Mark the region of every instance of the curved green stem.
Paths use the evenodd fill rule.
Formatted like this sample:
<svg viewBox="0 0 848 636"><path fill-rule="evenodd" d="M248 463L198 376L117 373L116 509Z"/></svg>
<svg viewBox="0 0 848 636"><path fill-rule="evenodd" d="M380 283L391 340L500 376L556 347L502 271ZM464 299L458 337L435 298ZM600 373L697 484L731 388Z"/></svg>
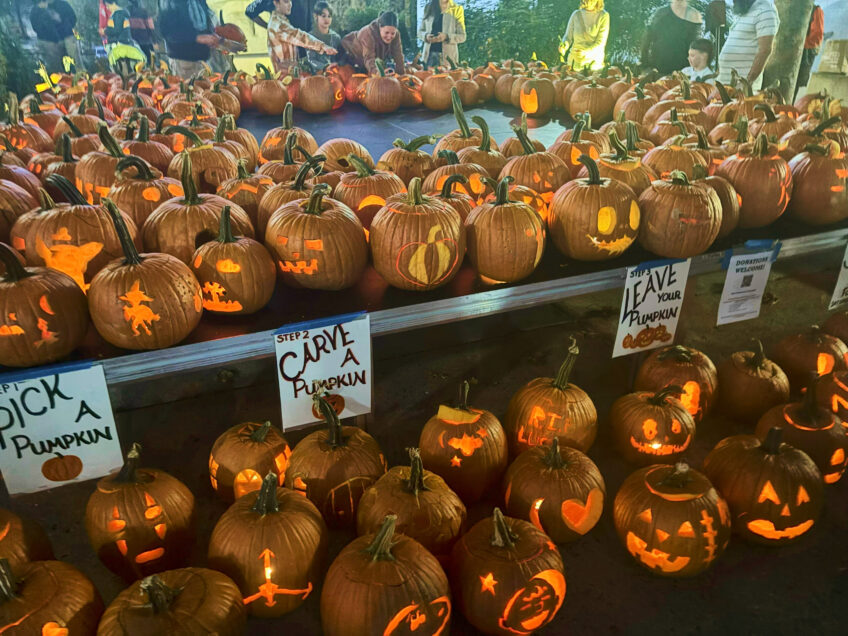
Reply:
<svg viewBox="0 0 848 636"><path fill-rule="evenodd" d="M425 203L427 199L423 196L421 188L422 186L422 181L420 177L415 177L409 182L407 201L408 204L417 206Z"/></svg>
<svg viewBox="0 0 848 636"><path fill-rule="evenodd" d="M580 352L574 337L570 336L568 352L564 361L558 371L556 378L554 379L553 386L558 389L563 391L568 387L570 376L576 363L577 358Z"/></svg>
<svg viewBox="0 0 848 636"><path fill-rule="evenodd" d="M484 152L489 153L491 150L491 139L489 126L484 118L476 115L472 117L472 121L478 125L481 131L481 142L478 149Z"/></svg>
<svg viewBox="0 0 848 636"><path fill-rule="evenodd" d="M727 105L731 103L731 99L724 84L716 80L715 84L719 94L722 105Z"/></svg>
<svg viewBox="0 0 848 636"><path fill-rule="evenodd" d="M222 208L219 225L219 230L217 238L217 242L222 243L233 243L237 240L232 231L231 216L231 206L226 205Z"/></svg>
<svg viewBox="0 0 848 636"><path fill-rule="evenodd" d="M72 146L70 137L67 133L63 133L60 137L56 144L55 150L55 154L61 157L63 163L76 163L77 159L73 155L72 150Z"/></svg>
<svg viewBox="0 0 848 636"><path fill-rule="evenodd" d="M27 271L17 258L10 247L3 243L0 243L0 260L5 266L6 271L2 278L6 282L16 282L33 275L33 274Z"/></svg>
<svg viewBox="0 0 848 636"><path fill-rule="evenodd" d="M371 557L372 562L381 561L391 561L396 560L391 551L397 518L394 513L386 516L380 529L375 535L373 540L365 550Z"/></svg>
<svg viewBox="0 0 848 636"><path fill-rule="evenodd" d="M374 62L377 69L380 77L385 77L386 75L385 70L385 66L383 60L379 58L376 58Z"/></svg>
<svg viewBox="0 0 848 636"><path fill-rule="evenodd" d="M572 130L572 134L570 140L571 144L575 144L580 142L582 134L586 127L586 123L581 119L577 119L574 126ZM629 122L628 127L629 129Z"/></svg>
<svg viewBox="0 0 848 636"><path fill-rule="evenodd" d="M67 115L63 115L62 120L68 127L70 131L74 136L75 138L79 138L83 136L82 132L79 128Z"/></svg>
<svg viewBox="0 0 848 636"><path fill-rule="evenodd" d="M112 200L108 198L104 198L102 202L109 214L115 227L124 255L124 265L136 265L141 263L143 259L138 252L134 243L130 235L122 215Z"/></svg>
<svg viewBox="0 0 848 636"><path fill-rule="evenodd" d="M305 189L305 182L310 171L314 171L316 175L320 174L322 163L326 160L326 156L322 154L318 155L310 156L299 168L292 183L292 190L297 191L301 191ZM298 149L304 152L299 146Z"/></svg>
<svg viewBox="0 0 848 636"><path fill-rule="evenodd" d="M522 147L524 154L527 155L535 154L537 150L529 138L526 128L518 126L513 126L512 128L516 135Z"/></svg>
<svg viewBox="0 0 848 636"><path fill-rule="evenodd" d="M331 448L335 448L347 445L346 444L342 434L342 425L337 413L333 407L327 400L321 391L316 391L313 397L313 401L327 425L328 431L327 443Z"/></svg>
<svg viewBox="0 0 848 636"><path fill-rule="evenodd" d="M444 159L447 163L447 165L456 165L460 163L456 152L452 150L446 149L441 149L437 154L438 157Z"/></svg>
<svg viewBox="0 0 848 636"><path fill-rule="evenodd" d="M155 124L154 132L157 134L163 134L163 127L168 120L175 120L175 116L169 112L164 112L157 117Z"/></svg>
<svg viewBox="0 0 848 636"><path fill-rule="evenodd" d="M136 178L146 181L153 181L156 177L152 172L148 163L139 157L134 155L126 155L116 164L115 175L121 175L124 170L133 166L137 170Z"/></svg>
<svg viewBox="0 0 848 636"><path fill-rule="evenodd" d="M767 103L763 102L764 103L757 104L754 108L754 110L764 113L767 123L773 123L778 121L778 120L771 106Z"/></svg>
<svg viewBox="0 0 848 636"><path fill-rule="evenodd" d="M45 180L45 184L50 185L57 189L65 199L72 205L85 206L89 205L87 201L80 191L67 179L63 176L58 174L51 174Z"/></svg>
<svg viewBox="0 0 848 636"><path fill-rule="evenodd" d="M294 133L289 133L284 144L284 152L283 161L284 165L295 165L296 163L294 159L294 150L297 143L297 135Z"/></svg>
<svg viewBox="0 0 848 636"><path fill-rule="evenodd" d="M612 158L615 162L622 163L627 161L634 160L629 155L626 147L619 137L614 127L609 132L609 138L612 146L615 153Z"/></svg>
<svg viewBox="0 0 848 636"><path fill-rule="evenodd" d="M425 136L420 136L413 139L408 142L404 142L400 137L393 142L394 147L410 152L415 152L425 145L434 144L440 136L434 135L423 135Z"/></svg>
<svg viewBox="0 0 848 636"><path fill-rule="evenodd" d="M362 178L372 176L376 174L376 170L370 167L365 161L355 154L351 153L346 156L346 158L350 164L354 167L357 177Z"/></svg>
<svg viewBox="0 0 848 636"><path fill-rule="evenodd" d="M283 124L282 125L282 129L290 132L293 128L293 104L289 101L285 105L282 117Z"/></svg>
<svg viewBox="0 0 848 636"><path fill-rule="evenodd" d="M277 499L277 494L278 476L271 470L265 477L259 492L255 501L251 508L252 512L262 516L272 513L279 512L279 503Z"/></svg>
<svg viewBox="0 0 848 636"><path fill-rule="evenodd" d="M822 136L825 131L833 126L837 125L842 119L838 116L834 116L823 121L810 132L810 136L817 137Z"/></svg>
<svg viewBox="0 0 848 636"><path fill-rule="evenodd" d="M468 139L472 137L472 133L467 121L462 105L459 94L455 86L451 86L451 99L454 115L460 131L460 137L464 139Z"/></svg>
<svg viewBox="0 0 848 636"><path fill-rule="evenodd" d="M267 66L263 65L264 64L257 63L255 68L257 72L262 74L262 79L267 80L273 80L273 76Z"/></svg>
<svg viewBox="0 0 848 636"><path fill-rule="evenodd" d="M319 215L323 214L323 209L322 205L324 197L329 195L332 189L330 185L325 183L319 183L314 186L310 194L308 202L304 212L308 214Z"/></svg>
<svg viewBox="0 0 848 636"><path fill-rule="evenodd" d="M204 141L193 131L187 127L180 125L175 125L167 128L163 133L167 135L178 134L182 134L186 139L190 141L193 147L198 147L204 145Z"/></svg>
<svg viewBox="0 0 848 636"><path fill-rule="evenodd" d="M495 188L495 205L504 205L510 203L509 194L509 185L515 179L510 175L506 175L498 182Z"/></svg>
<svg viewBox="0 0 848 636"><path fill-rule="evenodd" d="M270 431L272 426L270 421L265 421L251 433L250 437L251 441L257 443L262 443L266 441L267 436Z"/></svg>
<svg viewBox="0 0 848 636"><path fill-rule="evenodd" d="M666 403L666 400L673 397L678 399L684 392L683 388L678 385L668 385L656 393L648 399L649 404L660 406Z"/></svg>
<svg viewBox="0 0 848 636"><path fill-rule="evenodd" d="M442 187L440 198L446 199L450 199L453 193L453 186L457 183L467 184L468 180L466 176L461 174L453 174L446 179Z"/></svg>
<svg viewBox="0 0 848 636"><path fill-rule="evenodd" d="M767 135L761 132L758 135L753 144L751 155L758 158L765 158L769 150L769 145L770 143Z"/></svg>
<svg viewBox="0 0 848 636"><path fill-rule="evenodd" d="M581 154L577 160L586 167L588 174L587 185L601 185L605 182L601 177L597 163L587 154Z"/></svg>

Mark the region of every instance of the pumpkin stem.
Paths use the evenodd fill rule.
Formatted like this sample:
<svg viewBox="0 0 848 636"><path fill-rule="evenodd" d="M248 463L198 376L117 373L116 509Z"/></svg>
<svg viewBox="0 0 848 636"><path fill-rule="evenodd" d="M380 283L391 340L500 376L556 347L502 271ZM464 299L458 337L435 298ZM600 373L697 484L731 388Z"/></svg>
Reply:
<svg viewBox="0 0 848 636"><path fill-rule="evenodd" d="M291 102L287 102L284 108L282 119L282 129L290 132L293 128L293 105Z"/></svg>
<svg viewBox="0 0 848 636"><path fill-rule="evenodd" d="M420 177L414 177L410 182L408 188L407 204L412 205L421 205L425 203L426 199L422 193L422 182Z"/></svg>
<svg viewBox="0 0 848 636"><path fill-rule="evenodd" d="M501 510L496 507L493 512L493 533L490 542L492 546L504 548L512 548L518 539L518 535L511 530L506 522Z"/></svg>
<svg viewBox="0 0 848 636"><path fill-rule="evenodd" d="M328 427L328 433L327 444L332 448L337 448L347 445L342 434L342 427L340 419L334 408L326 398L326 392L322 391L316 391L312 398L314 403Z"/></svg>
<svg viewBox="0 0 848 636"><path fill-rule="evenodd" d="M491 139L489 126L484 118L476 115L472 117L472 121L480 127L482 138L478 149L484 152L489 153L491 150Z"/></svg>
<svg viewBox="0 0 848 636"><path fill-rule="evenodd" d="M182 134L186 139L191 141L193 147L203 146L204 142L194 131L187 127L179 125L174 125L167 128L163 133L168 135L175 134Z"/></svg>
<svg viewBox="0 0 848 636"><path fill-rule="evenodd" d="M626 145L628 152L639 151L637 144L640 140L641 142L635 123L629 120L626 124Z"/></svg>
<svg viewBox="0 0 848 636"><path fill-rule="evenodd" d="M159 614L167 612L179 594L181 593L182 589L169 588L158 576L154 574L142 580L140 584L141 591L148 596L149 605L152 609L154 614Z"/></svg>
<svg viewBox="0 0 848 636"><path fill-rule="evenodd" d="M227 140L225 134L224 134L227 129L227 121L223 116L219 121L215 129L214 138L213 136L214 142L221 143Z"/></svg>
<svg viewBox="0 0 848 636"><path fill-rule="evenodd" d="M663 486L678 489L682 489L686 487L690 480L689 472L690 468L688 464L684 462L679 462L674 465L673 471L664 477L659 483Z"/></svg>
<svg viewBox="0 0 848 636"><path fill-rule="evenodd" d="M56 204L48 192L43 188L39 188L39 200L40 210L43 211L49 210L55 208Z"/></svg>
<svg viewBox="0 0 848 636"><path fill-rule="evenodd" d="M721 82L717 81L716 80L715 84L718 91L721 102L723 105L727 105L732 101L726 88Z"/></svg>
<svg viewBox="0 0 848 636"><path fill-rule="evenodd" d="M672 359L678 362L691 362L692 358L692 352L687 347L680 345L675 345L665 349L658 354L658 359L661 360Z"/></svg>
<svg viewBox="0 0 848 636"><path fill-rule="evenodd" d="M679 170L675 170L670 174L673 185L686 186L690 185L688 177L685 173Z"/></svg>
<svg viewBox="0 0 848 636"><path fill-rule="evenodd" d="M589 111L585 111L582 115L578 115L579 119L580 118L585 122L587 131L592 131L592 117Z"/></svg>
<svg viewBox="0 0 848 636"><path fill-rule="evenodd" d="M0 261L5 265L6 271L2 278L6 282L16 282L33 275L33 274L27 271L17 258L10 247L0 241Z"/></svg>
<svg viewBox="0 0 848 636"><path fill-rule="evenodd" d="M58 141L56 142L55 153L61 157L63 163L76 163L77 159L73 156L70 136L66 133L63 133Z"/></svg>
<svg viewBox="0 0 848 636"><path fill-rule="evenodd" d="M231 218L231 206L225 205L222 210L219 225L219 230L217 238L217 242L225 244L228 243L233 243L237 240L232 231Z"/></svg>
<svg viewBox="0 0 848 636"><path fill-rule="evenodd" d="M441 149L437 154L438 157L444 159L447 163L447 165L455 165L459 164L459 159L456 152L452 150L446 149Z"/></svg>
<svg viewBox="0 0 848 636"><path fill-rule="evenodd" d="M164 112L158 116L156 120L154 131L157 134L163 134L163 128L166 122L170 120L175 120L175 116L169 112Z"/></svg>
<svg viewBox="0 0 848 636"><path fill-rule="evenodd" d="M287 137L284 146L284 152L283 163L286 165L295 165L294 154L293 154L297 141L297 135L291 132Z"/></svg>
<svg viewBox="0 0 848 636"><path fill-rule="evenodd" d="M816 387L817 389L817 378L813 378L808 385L802 401L802 405L803 411L811 416L815 416L818 412L820 408L817 402Z"/></svg>
<svg viewBox="0 0 848 636"><path fill-rule="evenodd" d="M829 128L841 122L841 118L839 116L835 116L830 118L823 121L810 132L810 136L815 137L819 137Z"/></svg>
<svg viewBox="0 0 848 636"><path fill-rule="evenodd" d="M748 118L743 116L739 118L737 122L733 124L733 128L734 128L738 131L737 142L740 143L744 143L748 142L750 137L749 130L749 122Z"/></svg>
<svg viewBox="0 0 848 636"><path fill-rule="evenodd" d="M362 178L375 175L377 172L358 156L352 153L346 156L346 158L351 165L355 168L357 177Z"/></svg>
<svg viewBox="0 0 848 636"><path fill-rule="evenodd" d="M460 132L460 137L463 139L468 139L472 137L472 133L467 121L458 92L455 86L451 86L451 100L454 116L457 122Z"/></svg>
<svg viewBox="0 0 848 636"><path fill-rule="evenodd" d="M447 199L451 199L454 184L458 183L467 184L468 180L466 176L461 174L456 174L448 176L444 183L440 194L440 198Z"/></svg>
<svg viewBox="0 0 848 636"><path fill-rule="evenodd" d="M506 175L498 182L496 184L494 188L495 192L495 205L504 205L510 203L509 194L509 185L515 179L510 175Z"/></svg>
<svg viewBox="0 0 848 636"><path fill-rule="evenodd" d="M406 486L406 490L417 497L419 492L429 490L424 483L423 477L424 477L422 460L421 459L419 449L415 448L409 448L408 450L410 461L410 474Z"/></svg>
<svg viewBox="0 0 848 636"><path fill-rule="evenodd" d="M569 383L570 375L575 365L578 356L580 352L574 336L570 336L568 351L566 358L560 367L553 383L554 387L560 390L565 390Z"/></svg>
<svg viewBox="0 0 848 636"><path fill-rule="evenodd" d="M314 171L316 175L321 173L321 165L326 159L326 155L318 155L310 156L301 166L298 170L292 183L292 189L296 191L302 191L305 187L305 182L310 171ZM300 146L296 147L302 152L306 152Z"/></svg>
<svg viewBox="0 0 848 636"><path fill-rule="evenodd" d="M131 155L127 155L116 163L115 174L120 176L124 170L130 167L134 167L137 172L136 178L141 180L150 181L155 179L155 177L146 161L137 156Z"/></svg>
<svg viewBox="0 0 848 636"><path fill-rule="evenodd" d="M634 91L636 95L637 100L643 100L646 98L645 95L644 90L641 84L641 82L634 87Z"/></svg>
<svg viewBox="0 0 848 636"><path fill-rule="evenodd" d="M277 499L276 492L278 484L278 477L272 470L264 478L258 495L251 510L261 516L271 513L279 512L279 503Z"/></svg>
<svg viewBox="0 0 848 636"><path fill-rule="evenodd" d="M684 393L684 389L678 385L668 385L646 400L651 404L657 406L663 406L668 398L678 398Z"/></svg>
<svg viewBox="0 0 848 636"><path fill-rule="evenodd" d="M180 178L184 193L183 205L197 205L202 202L198 194L196 183L193 175L191 158L189 152L184 150L181 154L182 158L182 165Z"/></svg>
<svg viewBox="0 0 848 636"><path fill-rule="evenodd" d="M323 214L323 209L322 205L324 196L328 196L331 191L331 185L324 183L320 183L315 185L311 191L307 205L303 212L308 214L319 215Z"/></svg>
<svg viewBox="0 0 848 636"><path fill-rule="evenodd" d="M543 461L546 466L551 469L561 469L565 467L566 463L560 452L558 437L554 437L551 443L548 447L548 450L544 456Z"/></svg>
<svg viewBox="0 0 848 636"><path fill-rule="evenodd" d="M11 566L6 558L0 558L0 601L4 603L16 598L19 583L12 571Z"/></svg>
<svg viewBox="0 0 848 636"><path fill-rule="evenodd" d="M237 179L242 180L250 178L251 175L248 172L246 168L246 161L243 157L237 160Z"/></svg>
<svg viewBox="0 0 848 636"><path fill-rule="evenodd" d="M457 409L465 411L470 411L468 404L468 396L470 389L470 382L464 379L460 386L459 393L459 400L457 405Z"/></svg>
<svg viewBox="0 0 848 636"><path fill-rule="evenodd" d="M267 66L257 62L255 69L256 68L257 73L262 73L262 79L267 80L272 80L273 78L271 73Z"/></svg>
<svg viewBox="0 0 848 636"><path fill-rule="evenodd" d="M757 104L754 108L754 110L762 112L765 116L768 123L772 123L778 121L776 116L772 108L769 104L764 102L764 103Z"/></svg>
<svg viewBox="0 0 848 636"><path fill-rule="evenodd" d="M122 215L112 200L108 198L104 198L102 202L109 214L115 227L125 257L124 264L135 265L140 264L143 259L139 254L135 245L130 235Z"/></svg>
<svg viewBox="0 0 848 636"><path fill-rule="evenodd" d="M79 128L67 115L63 115L62 118L63 122L67 125L69 129L76 139L83 136L82 132Z"/></svg>
<svg viewBox="0 0 848 636"><path fill-rule="evenodd" d="M678 117L678 112L676 107L672 107L669 112L669 121L674 124L675 124L680 121Z"/></svg>
<svg viewBox="0 0 848 636"><path fill-rule="evenodd" d="M681 80L681 94L684 101L691 100L691 88L689 80L684 77Z"/></svg>
<svg viewBox="0 0 848 636"><path fill-rule="evenodd" d="M619 137L615 128L611 128L609 132L609 138L612 146L615 152L613 159L618 162L624 162L632 159L629 155L626 147Z"/></svg>
<svg viewBox="0 0 848 636"><path fill-rule="evenodd" d="M106 151L109 154L113 157L119 159L125 156L121 148L118 143L109 131L108 127L105 125L100 125L98 132L98 137Z"/></svg>
<svg viewBox="0 0 848 636"><path fill-rule="evenodd" d="M392 544L397 518L395 514L391 514L386 516L380 529L376 534L370 545L364 551L371 556L372 562L379 561L392 561L396 559L391 552Z"/></svg>
<svg viewBox="0 0 848 636"><path fill-rule="evenodd" d="M701 125L696 127L697 144L697 148L701 150L709 150L710 148L709 141L705 129Z"/></svg>
<svg viewBox="0 0 848 636"><path fill-rule="evenodd" d="M408 142L405 142L401 139L397 139L393 142L393 146L410 152L417 152L422 146L436 143L436 140L441 136L435 135L423 135L415 138Z"/></svg>
<svg viewBox="0 0 848 636"><path fill-rule="evenodd" d="M763 159L768 152L770 143L767 134L760 132L753 144L751 155L755 157Z"/></svg>
<svg viewBox="0 0 848 636"><path fill-rule="evenodd" d="M804 146L804 151L811 154L823 157L830 157L833 153L833 146L829 146L825 147L814 144L808 144Z"/></svg>
<svg viewBox="0 0 848 636"><path fill-rule="evenodd" d="M120 483L136 483L138 480L136 472L139 466L140 458L141 445L136 442L134 442L125 457L124 463L120 471L115 477L113 481Z"/></svg>
<svg viewBox="0 0 848 636"><path fill-rule="evenodd" d="M88 206L88 203L82 194L70 181L63 176L56 174L52 174L45 178L45 184L50 185L57 189L65 200L72 205Z"/></svg>
<svg viewBox="0 0 848 636"><path fill-rule="evenodd" d="M606 181L601 178L597 163L587 154L581 154L578 159L579 162L585 166L588 172L588 178L585 183L588 185L601 185Z"/></svg>
<svg viewBox="0 0 848 636"><path fill-rule="evenodd" d="M271 429L271 421L265 421L251 433L250 437L251 441L258 443L263 443Z"/></svg>
<svg viewBox="0 0 848 636"><path fill-rule="evenodd" d="M773 455L779 454L780 447L782 443L783 433L783 427L775 426L768 430L767 434L761 445L761 449L768 454Z"/></svg>
<svg viewBox="0 0 848 636"><path fill-rule="evenodd" d="M746 361L749 367L757 369L762 368L765 358L766 360L763 347L761 340L755 338L754 343L753 353Z"/></svg>
<svg viewBox="0 0 848 636"><path fill-rule="evenodd" d="M530 140L527 131L526 126L513 126L512 128L521 144L524 154L527 155L535 154L537 151L535 147Z"/></svg>
<svg viewBox="0 0 848 636"><path fill-rule="evenodd" d="M582 134L586 127L586 122L578 118L572 130L572 134L570 140L572 145L580 142ZM629 124L628 127L629 130Z"/></svg>
<svg viewBox="0 0 848 636"><path fill-rule="evenodd" d="M742 87L744 96L748 98L754 98L753 89L751 83L745 78L739 75L738 80Z"/></svg>

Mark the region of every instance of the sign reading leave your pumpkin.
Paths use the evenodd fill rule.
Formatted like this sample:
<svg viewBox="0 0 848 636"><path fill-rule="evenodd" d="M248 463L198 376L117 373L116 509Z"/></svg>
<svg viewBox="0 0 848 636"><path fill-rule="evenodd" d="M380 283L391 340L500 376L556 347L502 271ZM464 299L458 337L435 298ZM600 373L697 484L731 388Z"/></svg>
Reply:
<svg viewBox="0 0 848 636"><path fill-rule="evenodd" d="M691 259L654 261L627 268L624 291L613 356L618 357L663 346L673 341L685 292Z"/></svg>
<svg viewBox="0 0 848 636"><path fill-rule="evenodd" d="M283 427L284 430L313 423L321 419L313 404L313 395L318 390L326 391L328 400L342 419L370 412L372 392L370 315L361 312L289 325L277 330L274 335Z"/></svg>
<svg viewBox="0 0 848 636"><path fill-rule="evenodd" d="M67 483L97 478L120 468L123 462L119 441L102 366L85 362L0 375L0 469L10 494L20 494L53 488Z"/></svg>

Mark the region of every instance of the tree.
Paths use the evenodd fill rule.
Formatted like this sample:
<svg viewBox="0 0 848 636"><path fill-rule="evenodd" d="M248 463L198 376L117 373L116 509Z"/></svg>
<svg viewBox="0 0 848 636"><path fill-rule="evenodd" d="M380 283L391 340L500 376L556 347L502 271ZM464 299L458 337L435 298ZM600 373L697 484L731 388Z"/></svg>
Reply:
<svg viewBox="0 0 848 636"><path fill-rule="evenodd" d="M780 24L771 55L767 63L764 73L764 86L769 86L779 82L780 91L786 101L791 102L793 97L805 41L814 4L814 0L774 0L780 19Z"/></svg>

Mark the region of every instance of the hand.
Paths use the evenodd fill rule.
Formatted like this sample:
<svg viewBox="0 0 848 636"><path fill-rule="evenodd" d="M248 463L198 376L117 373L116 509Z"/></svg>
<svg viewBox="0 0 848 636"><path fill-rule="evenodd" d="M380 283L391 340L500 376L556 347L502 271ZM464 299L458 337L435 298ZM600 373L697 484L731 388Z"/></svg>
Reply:
<svg viewBox="0 0 848 636"><path fill-rule="evenodd" d="M201 34L196 37L196 42L210 47L214 47L218 46L221 41L221 38L215 34Z"/></svg>
<svg viewBox="0 0 848 636"><path fill-rule="evenodd" d="M560 43L559 48L559 53L562 57L563 56L565 55L568 49L568 47L567 43L562 42L564 43Z"/></svg>
<svg viewBox="0 0 848 636"><path fill-rule="evenodd" d="M338 50L332 47L324 47L323 52L325 54L333 56L338 54Z"/></svg>
<svg viewBox="0 0 848 636"><path fill-rule="evenodd" d="M439 33L435 40L438 42L443 42L447 39L447 35L444 33Z"/></svg>

